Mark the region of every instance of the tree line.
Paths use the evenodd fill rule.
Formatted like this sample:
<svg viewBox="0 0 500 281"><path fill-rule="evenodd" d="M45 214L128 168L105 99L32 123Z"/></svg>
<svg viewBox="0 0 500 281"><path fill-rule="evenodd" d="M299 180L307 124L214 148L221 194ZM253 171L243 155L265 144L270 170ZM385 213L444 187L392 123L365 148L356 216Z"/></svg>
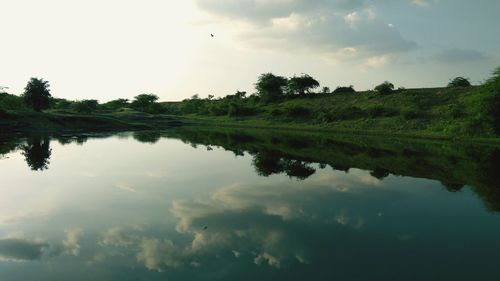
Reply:
<svg viewBox="0 0 500 281"><path fill-rule="evenodd" d="M255 114L258 110L258 104L270 104L299 97L309 97L336 94L352 94L357 93L353 86L340 86L331 92L329 87L320 87L320 83L310 75L304 74L288 78L270 73L264 73L259 76L255 85L256 92L250 95L243 91L237 91L233 94L217 98L209 94L207 98L201 98L197 94L179 103L175 102L160 103L157 94L142 94L135 96L133 100L121 98L100 104L96 99L88 99L73 101L61 98L55 98L51 95L49 82L43 79L31 78L28 82L21 97L5 93L6 87L0 87L0 110L33 110L39 112L47 109L64 110L84 114L88 114L98 111L123 111L132 110L154 114L194 114L218 116L247 116ZM393 83L386 81L374 88L372 92L384 95L390 94L396 91ZM468 78L458 77L449 81L448 87L467 87L471 86ZM301 112L291 112L292 117Z"/></svg>

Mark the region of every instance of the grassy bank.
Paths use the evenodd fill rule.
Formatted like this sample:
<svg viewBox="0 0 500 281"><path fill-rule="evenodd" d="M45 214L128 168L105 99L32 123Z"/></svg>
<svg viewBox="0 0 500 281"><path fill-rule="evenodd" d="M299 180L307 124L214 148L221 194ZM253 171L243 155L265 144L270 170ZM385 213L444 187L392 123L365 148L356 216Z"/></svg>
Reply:
<svg viewBox="0 0 500 281"><path fill-rule="evenodd" d="M141 130L156 130L165 129L182 125L178 118L169 116L148 114L139 112L123 112L107 113L79 114L71 112L51 111L46 112L20 111L2 111L0 118L0 133L22 133L45 132L51 133L74 132L89 132L112 131Z"/></svg>
<svg viewBox="0 0 500 281"><path fill-rule="evenodd" d="M197 100L196 112L188 114L182 114L185 105L193 100L176 104L178 114L190 122L212 126L267 128L295 130L313 130L348 133L367 135L387 135L403 137L412 137L444 139L478 140L499 142L498 133L495 129L495 121L491 112L493 91L482 86L471 87L415 89L399 90L387 95L381 95L374 92L341 93L337 94L319 94L288 99L279 102L263 104L253 102L249 99L229 102L223 99L212 101ZM251 114L232 115L228 114L223 115L211 114L214 107L234 106L234 102L239 102L240 107L252 108Z"/></svg>

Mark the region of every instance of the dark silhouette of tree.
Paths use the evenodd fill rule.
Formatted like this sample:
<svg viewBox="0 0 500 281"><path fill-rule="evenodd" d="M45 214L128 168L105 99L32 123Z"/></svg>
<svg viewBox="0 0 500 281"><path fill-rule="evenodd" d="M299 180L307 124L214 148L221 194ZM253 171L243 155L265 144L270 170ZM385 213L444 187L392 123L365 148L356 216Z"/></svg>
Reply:
<svg viewBox="0 0 500 281"><path fill-rule="evenodd" d="M32 108L36 111L40 112L41 110L49 108L49 104L51 96L49 88L49 82L42 79L35 78L31 78L28 83L22 96L26 104L27 105Z"/></svg>
<svg viewBox="0 0 500 281"><path fill-rule="evenodd" d="M382 180L389 176L390 175L389 171L386 170L381 168L375 168L374 170L370 172L370 175L380 180Z"/></svg>
<svg viewBox="0 0 500 281"><path fill-rule="evenodd" d="M134 100L131 105L135 109L142 111L148 111L156 102L159 98L159 97L153 94L142 94L135 97L134 96Z"/></svg>
<svg viewBox="0 0 500 281"><path fill-rule="evenodd" d="M102 104L102 107L109 110L117 110L121 108L125 108L129 106L130 106L129 101L128 99L116 99Z"/></svg>
<svg viewBox="0 0 500 281"><path fill-rule="evenodd" d="M299 160L294 160L286 159L284 162L284 169L286 174L291 178L295 178L299 180L304 180L309 177L313 174L315 173L315 169L309 166L309 164Z"/></svg>
<svg viewBox="0 0 500 281"><path fill-rule="evenodd" d="M34 171L42 171L48 169L48 165L50 164L49 160L51 155L50 142L49 137L32 137L27 139L27 143L21 147L23 152L22 153L29 167Z"/></svg>
<svg viewBox="0 0 500 281"><path fill-rule="evenodd" d="M351 85L347 87L343 86L340 86L336 88L333 92L334 94L343 93L356 93L356 92L353 86Z"/></svg>
<svg viewBox="0 0 500 281"><path fill-rule="evenodd" d="M471 84L468 78L461 77L457 77L453 79L448 83L448 87L453 87L451 88L458 87L470 87L471 85Z"/></svg>
<svg viewBox="0 0 500 281"><path fill-rule="evenodd" d="M258 175L265 176L269 176L273 174L277 174L283 172L284 168L282 164L281 158L279 154L272 152L261 151L257 153L253 158L252 164L255 168Z"/></svg>
<svg viewBox="0 0 500 281"><path fill-rule="evenodd" d="M154 144L159 141L161 137L161 133L159 132L136 132L133 134L133 138L138 141L142 143L147 143Z"/></svg>
<svg viewBox="0 0 500 281"><path fill-rule="evenodd" d="M302 74L302 76L297 77L295 76L289 79L287 83L287 94L290 95L300 94L299 95L309 94L311 90L320 86L319 82L310 76L306 74Z"/></svg>
<svg viewBox="0 0 500 281"><path fill-rule="evenodd" d="M380 94L385 95L390 94L392 93L394 89L394 85L390 82L388 81L386 81L381 84L375 87L374 90Z"/></svg>
<svg viewBox="0 0 500 281"><path fill-rule="evenodd" d="M459 183L445 182L441 182L441 183L448 191L452 192L456 192L461 191L461 190L464 186L464 184Z"/></svg>
<svg viewBox="0 0 500 281"><path fill-rule="evenodd" d="M271 73L266 73L259 76L257 83L255 84L257 92L262 101L267 102L273 102L278 100L284 97L284 90L287 84L287 79L281 76L277 76Z"/></svg>

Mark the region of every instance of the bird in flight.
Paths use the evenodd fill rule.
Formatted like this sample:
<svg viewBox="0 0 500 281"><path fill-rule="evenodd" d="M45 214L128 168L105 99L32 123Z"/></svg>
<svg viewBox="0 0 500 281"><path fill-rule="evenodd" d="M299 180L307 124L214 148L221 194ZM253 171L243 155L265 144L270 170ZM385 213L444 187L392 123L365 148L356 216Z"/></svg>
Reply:
<svg viewBox="0 0 500 281"><path fill-rule="evenodd" d="M212 36L210 37L215 37L214 34L209 34Z"/></svg>

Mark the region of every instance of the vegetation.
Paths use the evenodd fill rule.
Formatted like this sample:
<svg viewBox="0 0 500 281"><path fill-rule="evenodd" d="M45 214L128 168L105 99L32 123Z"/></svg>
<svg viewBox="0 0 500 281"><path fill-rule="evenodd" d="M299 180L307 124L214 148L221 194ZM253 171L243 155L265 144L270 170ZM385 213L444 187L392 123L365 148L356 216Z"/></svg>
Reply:
<svg viewBox="0 0 500 281"><path fill-rule="evenodd" d="M43 79L31 78L26 87L23 96L25 103L30 107L39 112L40 111L49 108L49 103L51 96L49 88L49 84L48 81L44 81Z"/></svg>
<svg viewBox="0 0 500 281"><path fill-rule="evenodd" d="M391 94L392 93L394 89L394 86L391 82L387 81L386 81L381 84L375 87L374 90L380 94L383 95Z"/></svg>
<svg viewBox="0 0 500 281"><path fill-rule="evenodd" d="M471 84L468 78L461 77L457 77L453 79L448 83L448 87L470 87L471 85Z"/></svg>
<svg viewBox="0 0 500 281"><path fill-rule="evenodd" d="M116 99L102 104L95 100L72 101L64 99L51 97L48 88L48 82L41 79L31 78L25 92L21 97L2 92L0 96L0 128L4 131L21 131L63 129L65 125L72 130L89 128L96 124L96 129L101 130L105 128L124 129L150 128L164 125L168 127L182 123L201 123L212 125L266 127L360 132L374 134L401 134L431 137L485 137L494 138L500 135L500 72L498 68L483 85L466 87L464 81L468 83L467 79L459 77L452 80L449 87L424 89L411 89L399 88L394 91L394 84L387 81L377 86L372 91L355 91L353 86L339 86L333 92L327 87L320 87L320 83L308 74L288 78L270 73L265 73L259 76L255 85L255 93L249 94L239 90L232 94L216 98L212 94L205 98L195 95L180 102L158 102L159 98L153 94L140 94L131 101L127 99ZM44 109L43 115L34 114Z"/></svg>

